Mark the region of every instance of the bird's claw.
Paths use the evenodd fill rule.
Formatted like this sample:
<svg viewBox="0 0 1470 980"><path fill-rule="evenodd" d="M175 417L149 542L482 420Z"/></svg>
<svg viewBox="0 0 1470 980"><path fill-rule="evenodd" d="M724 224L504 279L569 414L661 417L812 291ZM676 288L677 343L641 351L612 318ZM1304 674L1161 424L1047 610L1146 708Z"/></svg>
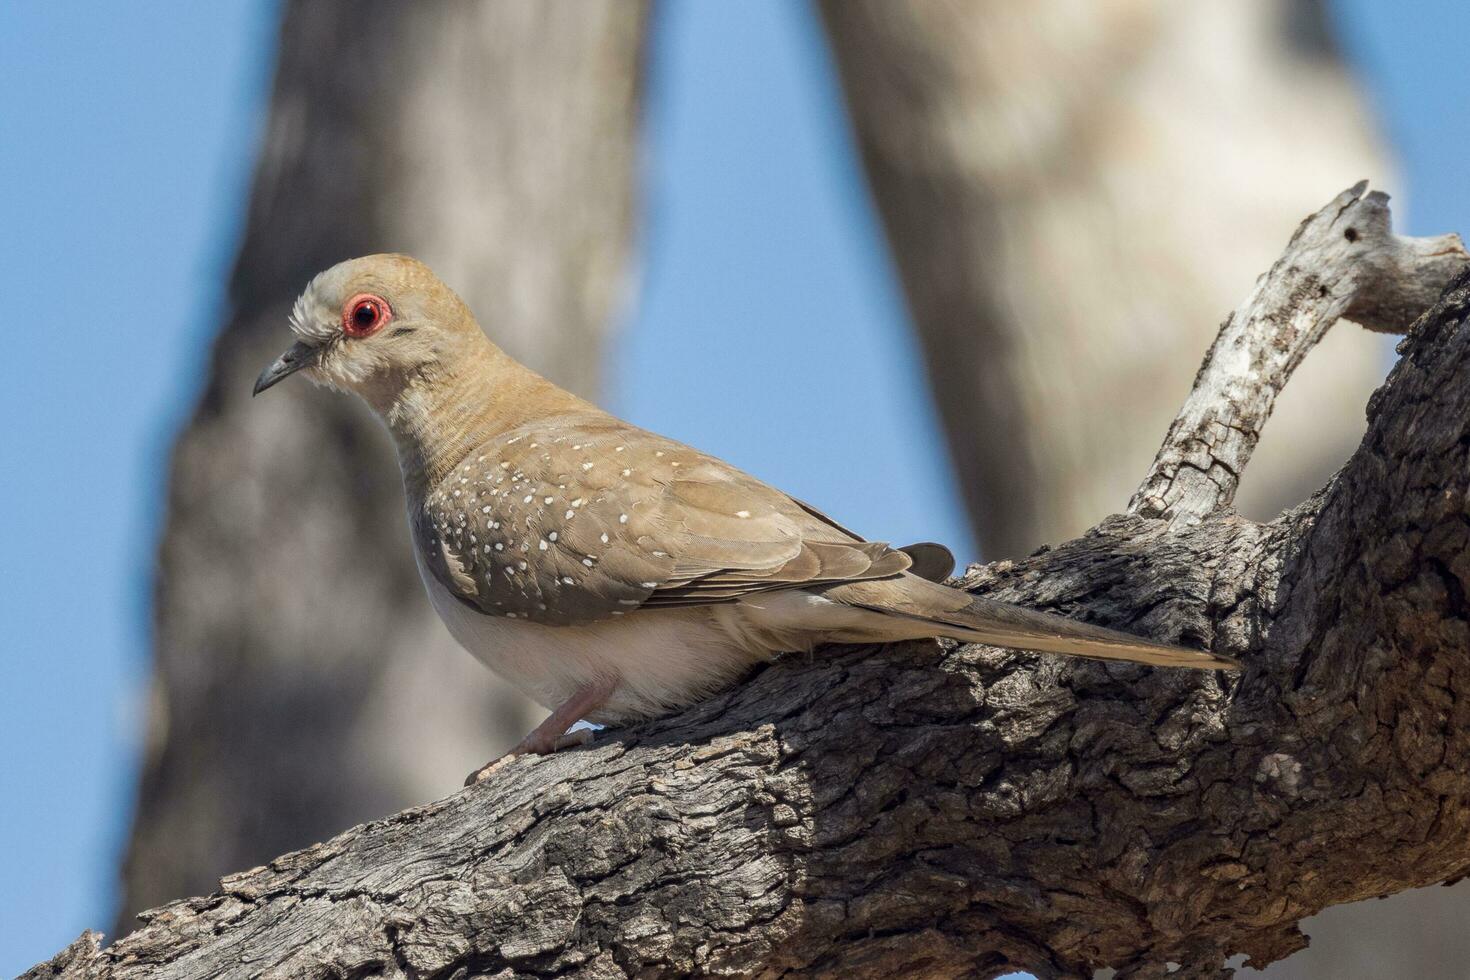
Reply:
<svg viewBox="0 0 1470 980"><path fill-rule="evenodd" d="M548 755L561 750L590 743L593 734L592 730L584 728L554 736L543 735L539 732L533 732L512 749L469 774L463 782L466 787L486 780L495 772L522 756L537 756Z"/></svg>
<svg viewBox="0 0 1470 980"><path fill-rule="evenodd" d="M469 774L465 779L463 785L467 787L487 780L493 773L517 758L517 754L513 752L508 752L488 762L483 766Z"/></svg>

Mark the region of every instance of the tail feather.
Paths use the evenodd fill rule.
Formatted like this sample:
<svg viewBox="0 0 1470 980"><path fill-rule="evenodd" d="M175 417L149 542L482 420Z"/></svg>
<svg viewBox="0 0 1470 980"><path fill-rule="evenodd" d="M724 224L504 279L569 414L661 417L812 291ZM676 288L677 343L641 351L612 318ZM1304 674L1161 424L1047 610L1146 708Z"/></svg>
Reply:
<svg viewBox="0 0 1470 980"><path fill-rule="evenodd" d="M1228 656L1156 642L1126 633L1003 602L977 597L909 574L894 578L844 584L823 593L830 599L929 626L932 634L1009 648L1109 660L1123 660L1159 666L1187 667L1198 669L1240 669L1241 664Z"/></svg>

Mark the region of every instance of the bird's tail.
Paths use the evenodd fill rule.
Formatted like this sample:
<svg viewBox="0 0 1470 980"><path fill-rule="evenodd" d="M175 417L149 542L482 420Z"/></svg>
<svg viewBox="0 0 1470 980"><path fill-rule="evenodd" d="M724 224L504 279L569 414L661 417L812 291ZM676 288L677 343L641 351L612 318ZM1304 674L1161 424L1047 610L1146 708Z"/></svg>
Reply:
<svg viewBox="0 0 1470 980"><path fill-rule="evenodd" d="M1212 669L1240 669L1239 662L1222 655L1167 644L1003 602L975 597L959 590L906 574L894 578L844 583L825 592L826 597L847 605L882 613L898 631L913 636L937 635L1003 647L1100 659L1132 661L1151 665Z"/></svg>

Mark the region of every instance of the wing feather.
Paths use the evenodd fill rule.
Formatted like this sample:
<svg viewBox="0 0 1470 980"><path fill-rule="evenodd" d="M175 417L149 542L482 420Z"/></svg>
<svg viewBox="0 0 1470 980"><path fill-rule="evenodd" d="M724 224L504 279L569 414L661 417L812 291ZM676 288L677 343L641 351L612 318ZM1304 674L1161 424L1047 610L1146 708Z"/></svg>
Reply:
<svg viewBox="0 0 1470 980"><path fill-rule="evenodd" d="M759 592L890 577L911 567L911 557L880 542L867 542L819 512L722 461L603 415L565 416L506 432L480 447L429 496L414 526L425 555L443 555L430 569L451 592L485 612L557 625L592 622L640 608L703 605L733 601Z"/></svg>

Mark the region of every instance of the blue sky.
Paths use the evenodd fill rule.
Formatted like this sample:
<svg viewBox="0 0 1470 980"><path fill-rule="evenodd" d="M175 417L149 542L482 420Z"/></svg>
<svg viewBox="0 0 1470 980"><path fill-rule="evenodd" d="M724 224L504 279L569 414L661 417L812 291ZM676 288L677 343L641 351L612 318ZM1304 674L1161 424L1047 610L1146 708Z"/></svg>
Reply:
<svg viewBox="0 0 1470 980"><path fill-rule="evenodd" d="M0 883L0 974L13 975L89 926L108 928L117 853L132 794L134 739L144 678L151 552L161 504L162 466L170 435L186 415L200 379L248 178L273 26L270 8L240 0L128 4L75 0L20 0L0 4L0 277L8 367L0 387L0 416L6 420L0 512L5 514L0 564L0 619L6 640L0 670L0 840L6 848Z"/></svg>
<svg viewBox="0 0 1470 980"><path fill-rule="evenodd" d="M111 916L116 858L131 793L146 651L150 570L167 444L195 397L237 233L265 95L276 11L270 1L9 0L0 6L0 281L9 364L0 395L5 420L0 615L6 640L0 670L0 838L7 850L0 882L0 974L14 974ZM896 289L847 139L834 80L810 11L788 0L732 4L665 3L655 42L639 299L610 367L610 405L640 423L699 444L809 499L876 538L946 540L971 555ZM1470 30L1470 11L1449 0L1406 5L1340 0L1342 31L1402 158L1410 229L1422 234L1470 227L1464 160L1470 159L1470 73L1460 48Z"/></svg>

